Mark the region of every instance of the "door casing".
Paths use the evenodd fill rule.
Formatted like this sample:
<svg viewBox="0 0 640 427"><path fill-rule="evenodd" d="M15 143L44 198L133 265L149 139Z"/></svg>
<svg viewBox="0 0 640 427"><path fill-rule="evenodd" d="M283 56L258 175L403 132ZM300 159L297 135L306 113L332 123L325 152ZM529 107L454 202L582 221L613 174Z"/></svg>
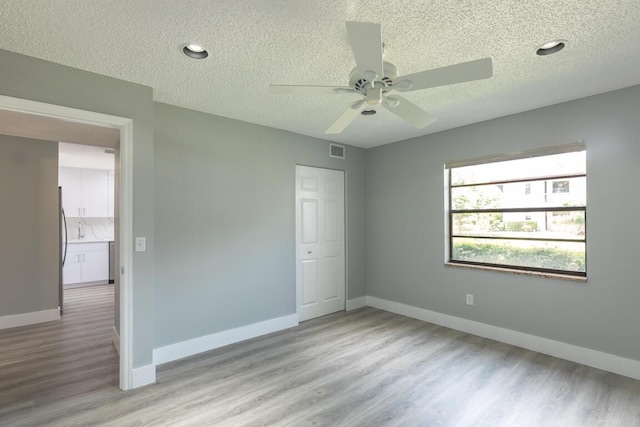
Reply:
<svg viewBox="0 0 640 427"><path fill-rule="evenodd" d="M132 291L133 241L132 210L133 204L132 196L133 156L133 119L126 118L23 99L0 95L0 109L96 126L120 129L119 165L116 169L119 173L120 184L119 205L119 232L118 237L119 251L117 263L120 279L120 298L119 305L120 309L119 378L119 385L122 390L127 390L134 387L133 364L133 320Z"/></svg>

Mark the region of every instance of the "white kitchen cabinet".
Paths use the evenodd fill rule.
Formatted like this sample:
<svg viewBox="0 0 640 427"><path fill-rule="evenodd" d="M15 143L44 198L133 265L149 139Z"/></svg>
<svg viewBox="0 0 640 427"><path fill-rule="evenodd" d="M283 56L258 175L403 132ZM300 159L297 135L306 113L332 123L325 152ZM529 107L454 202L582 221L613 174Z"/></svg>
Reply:
<svg viewBox="0 0 640 427"><path fill-rule="evenodd" d="M69 284L102 281L108 281L109 277L109 255L108 242L100 242L96 243L68 243L67 255L63 271L63 284Z"/></svg>
<svg viewBox="0 0 640 427"><path fill-rule="evenodd" d="M88 169L82 169L82 212L84 217L108 217L108 171Z"/></svg>
<svg viewBox="0 0 640 427"><path fill-rule="evenodd" d="M104 244L104 249L97 251L87 251L84 253L82 267L82 282L108 281L109 277L108 265L108 244Z"/></svg>
<svg viewBox="0 0 640 427"><path fill-rule="evenodd" d="M62 167L59 170L59 184L62 188L62 204L67 217L78 217L82 216L82 169Z"/></svg>
<svg viewBox="0 0 640 427"><path fill-rule="evenodd" d="M68 217L109 217L109 171L103 170L71 168L61 167L59 170L59 184L62 188L63 206Z"/></svg>
<svg viewBox="0 0 640 427"><path fill-rule="evenodd" d="M63 267L63 284L67 284L82 283L82 267L81 258L80 254L75 252L71 252L73 245L69 243L65 263Z"/></svg>
<svg viewBox="0 0 640 427"><path fill-rule="evenodd" d="M108 215L110 218L114 218L115 206L115 175L114 171L109 171L108 174Z"/></svg>

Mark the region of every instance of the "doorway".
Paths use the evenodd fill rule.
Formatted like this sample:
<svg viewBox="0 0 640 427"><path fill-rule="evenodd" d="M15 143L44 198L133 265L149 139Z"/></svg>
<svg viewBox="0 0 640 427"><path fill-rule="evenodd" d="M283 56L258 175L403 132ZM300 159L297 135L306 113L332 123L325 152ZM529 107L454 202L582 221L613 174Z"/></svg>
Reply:
<svg viewBox="0 0 640 427"><path fill-rule="evenodd" d="M344 171L297 165L296 170L296 263L297 309L300 322L345 309L346 281L345 242L345 208Z"/></svg>
<svg viewBox="0 0 640 427"><path fill-rule="evenodd" d="M62 217L61 226L62 272L63 272L61 292L67 289L115 283L114 270L115 255L112 250L115 242L115 174L114 169L116 148L64 142L58 142L58 182Z"/></svg>
<svg viewBox="0 0 640 427"><path fill-rule="evenodd" d="M115 182L119 190L119 196L115 202L119 219L115 225L115 233L119 242L115 249L116 280L119 284L116 289L116 316L119 329L119 383L121 389L126 390L134 387L133 369L132 300L131 266L133 262L132 233L132 170L133 124L131 119L82 110L0 95L0 112L12 114L18 113L43 123L48 121L63 122L71 126L91 126L101 128L115 129L119 132L120 150L116 157ZM38 125L31 130L42 129ZM29 137L38 138L33 135L22 135Z"/></svg>

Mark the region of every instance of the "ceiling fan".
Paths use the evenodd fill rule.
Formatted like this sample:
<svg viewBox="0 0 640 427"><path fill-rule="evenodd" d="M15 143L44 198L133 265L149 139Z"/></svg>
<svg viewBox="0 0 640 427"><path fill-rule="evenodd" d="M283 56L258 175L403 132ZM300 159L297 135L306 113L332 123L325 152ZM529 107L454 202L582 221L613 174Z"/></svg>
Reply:
<svg viewBox="0 0 640 427"><path fill-rule="evenodd" d="M384 47L382 41L380 24L360 22L346 22L348 39L353 51L357 66L350 73L349 86L343 87L330 86L270 85L270 93L285 94L315 94L352 93L360 95L364 98L351 104L325 132L327 135L341 133L359 114L370 115L377 113L374 107L379 105L419 129L423 128L435 121L435 117L404 98L391 92L406 92L488 78L492 76L492 62L490 57L402 76L395 65L384 60Z"/></svg>

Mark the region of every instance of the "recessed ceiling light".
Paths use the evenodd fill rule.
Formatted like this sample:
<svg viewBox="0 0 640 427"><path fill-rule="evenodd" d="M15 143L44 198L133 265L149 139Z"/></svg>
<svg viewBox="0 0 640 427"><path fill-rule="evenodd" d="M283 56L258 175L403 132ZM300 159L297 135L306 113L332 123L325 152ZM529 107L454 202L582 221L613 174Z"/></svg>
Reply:
<svg viewBox="0 0 640 427"><path fill-rule="evenodd" d="M189 44L185 44L181 46L182 52L187 56L194 59L204 59L208 57L208 53L206 49L199 45L190 43Z"/></svg>
<svg viewBox="0 0 640 427"><path fill-rule="evenodd" d="M542 45L537 49L536 54L541 56L553 54L563 49L566 44L566 40L555 40L547 42Z"/></svg>

